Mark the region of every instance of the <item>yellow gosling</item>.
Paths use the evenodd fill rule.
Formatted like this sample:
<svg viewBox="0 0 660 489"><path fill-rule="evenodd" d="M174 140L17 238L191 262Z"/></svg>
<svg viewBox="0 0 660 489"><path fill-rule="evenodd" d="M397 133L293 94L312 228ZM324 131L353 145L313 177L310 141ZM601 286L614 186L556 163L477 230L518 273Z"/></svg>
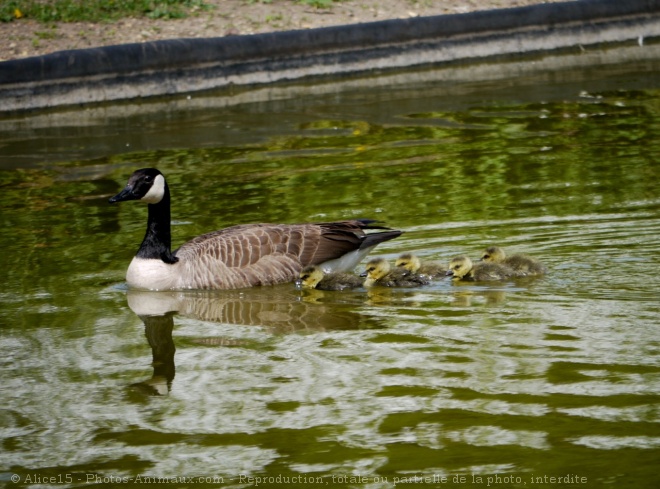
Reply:
<svg viewBox="0 0 660 489"><path fill-rule="evenodd" d="M489 263L495 263L504 265L508 267L514 272L514 276L519 277L544 275L547 272L546 267L536 259L524 254L514 254L508 257L503 249L497 246L490 246L483 251L481 258L482 262Z"/></svg>
<svg viewBox="0 0 660 489"><path fill-rule="evenodd" d="M423 285L427 285L431 282L427 277L401 267L395 267L393 270L388 262L382 258L374 258L367 263L365 273L367 278L364 283L365 287L377 286L394 287L418 287Z"/></svg>
<svg viewBox="0 0 660 489"><path fill-rule="evenodd" d="M324 290L341 290L361 287L363 284L363 279L353 274L340 272L326 273L318 266L307 266L301 272L299 278L296 282L301 288Z"/></svg>
<svg viewBox="0 0 660 489"><path fill-rule="evenodd" d="M433 262L422 262L420 258L416 255L411 253L402 253L397 259L395 263L395 267L401 267L410 271L413 272L428 276L433 279L444 278L446 269L443 265Z"/></svg>
<svg viewBox="0 0 660 489"><path fill-rule="evenodd" d="M457 280L486 281L500 281L508 279L513 276L513 271L503 265L492 263L488 263L482 262L474 264L470 258L464 255L460 255L451 259L446 274Z"/></svg>

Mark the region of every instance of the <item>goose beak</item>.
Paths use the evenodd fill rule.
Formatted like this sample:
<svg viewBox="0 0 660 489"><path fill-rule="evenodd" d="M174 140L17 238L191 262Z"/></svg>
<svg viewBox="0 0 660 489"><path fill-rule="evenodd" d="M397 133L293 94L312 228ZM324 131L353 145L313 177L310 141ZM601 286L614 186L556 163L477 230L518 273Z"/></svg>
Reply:
<svg viewBox="0 0 660 489"><path fill-rule="evenodd" d="M126 186L121 192L114 196L109 199L109 203L115 203L125 201L136 200L140 199L133 192L132 187Z"/></svg>
<svg viewBox="0 0 660 489"><path fill-rule="evenodd" d="M448 270L445 274L447 276L453 276L453 274L454 274L452 270Z"/></svg>
<svg viewBox="0 0 660 489"><path fill-rule="evenodd" d="M302 290L302 280L300 279L296 279L294 283L296 291L297 290Z"/></svg>
<svg viewBox="0 0 660 489"><path fill-rule="evenodd" d="M367 277L368 273L365 271L361 273L360 272L359 277Z"/></svg>

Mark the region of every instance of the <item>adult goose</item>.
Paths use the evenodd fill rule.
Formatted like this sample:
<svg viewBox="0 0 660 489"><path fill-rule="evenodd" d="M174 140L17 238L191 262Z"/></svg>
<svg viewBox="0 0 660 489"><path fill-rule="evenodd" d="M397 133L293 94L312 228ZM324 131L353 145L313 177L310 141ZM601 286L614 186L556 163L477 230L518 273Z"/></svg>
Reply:
<svg viewBox="0 0 660 489"><path fill-rule="evenodd" d="M130 263L126 276L129 287L155 290L208 289L233 289L289 282L296 279L303 268L309 265L318 265L325 271L347 271L352 269L379 243L398 237L403 232L376 225L374 220L354 220L334 222L298 224L244 224L201 235L187 242L175 251L171 251L170 210L170 190L162 173L153 167L134 171L123 191L109 199L110 203L139 200L148 204L148 220L146 234L136 255ZM368 234L366 230L382 230Z"/></svg>
<svg viewBox="0 0 660 489"><path fill-rule="evenodd" d="M511 269L516 277L537 276L545 274L547 270L541 262L534 258L524 254L518 253L508 256L503 249L497 246L490 246L484 250L481 257L481 261L491 263L496 263L504 265Z"/></svg>

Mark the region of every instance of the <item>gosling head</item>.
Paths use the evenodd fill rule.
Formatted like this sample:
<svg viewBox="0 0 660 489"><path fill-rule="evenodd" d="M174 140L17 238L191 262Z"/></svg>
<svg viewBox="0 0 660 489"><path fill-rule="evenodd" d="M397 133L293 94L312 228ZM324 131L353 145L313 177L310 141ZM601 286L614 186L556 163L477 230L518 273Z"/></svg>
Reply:
<svg viewBox="0 0 660 489"><path fill-rule="evenodd" d="M296 282L296 285L300 286L301 288L314 289L323 278L324 277L324 273L322 269L316 266L308 266L303 269L300 274L299 278Z"/></svg>
<svg viewBox="0 0 660 489"><path fill-rule="evenodd" d="M497 263L501 263L506 259L506 255L503 249L499 247L495 246L490 246L484 250L481 257L481 261L488 262Z"/></svg>
<svg viewBox="0 0 660 489"><path fill-rule="evenodd" d="M164 177L160 171L154 168L143 168L135 171L130 177L126 186L120 193L109 199L110 203L134 200L139 200L151 204L156 204L162 201L165 196L168 192L167 185Z"/></svg>
<svg viewBox="0 0 660 489"><path fill-rule="evenodd" d="M386 276L391 270L390 264L385 259L381 258L374 258L367 263L365 272L366 278L364 285L366 287L372 286L379 280Z"/></svg>
<svg viewBox="0 0 660 489"><path fill-rule="evenodd" d="M421 268L421 262L419 257L411 253L404 253L399 256L395 262L395 266L403 268L412 272L416 272Z"/></svg>
<svg viewBox="0 0 660 489"><path fill-rule="evenodd" d="M473 264L470 258L464 255L453 257L450 261L446 275L454 278L461 279L467 275L473 268Z"/></svg>

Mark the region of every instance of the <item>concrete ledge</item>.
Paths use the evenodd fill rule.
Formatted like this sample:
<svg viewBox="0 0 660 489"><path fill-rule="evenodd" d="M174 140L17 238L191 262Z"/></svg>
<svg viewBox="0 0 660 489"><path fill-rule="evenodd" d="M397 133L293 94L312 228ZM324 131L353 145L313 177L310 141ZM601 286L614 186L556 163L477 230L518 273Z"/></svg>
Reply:
<svg viewBox="0 0 660 489"><path fill-rule="evenodd" d="M460 14L385 21L362 24L244 36L202 39L183 39L58 52L44 56L0 62L0 112L15 111L187 93L238 85L245 86L318 77L391 70L453 62L477 62L515 55L539 54L616 43L634 42L642 44L646 38L660 37L660 0L582 0L570 2Z"/></svg>

